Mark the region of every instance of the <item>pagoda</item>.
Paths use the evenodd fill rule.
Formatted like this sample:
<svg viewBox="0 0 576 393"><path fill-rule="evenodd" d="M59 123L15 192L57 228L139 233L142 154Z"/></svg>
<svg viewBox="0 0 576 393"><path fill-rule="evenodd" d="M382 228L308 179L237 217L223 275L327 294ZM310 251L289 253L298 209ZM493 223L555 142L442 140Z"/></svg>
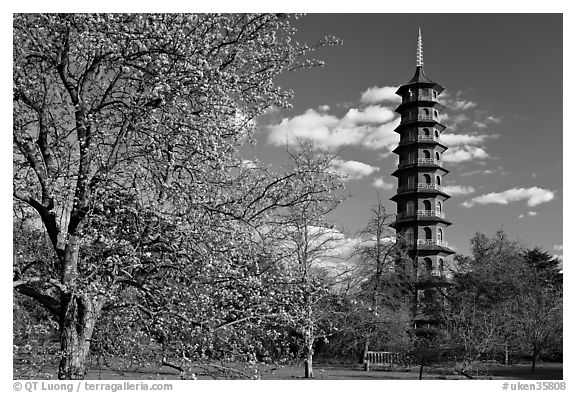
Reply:
<svg viewBox="0 0 576 393"><path fill-rule="evenodd" d="M439 97L445 88L427 77L424 72L422 46L422 36L419 28L416 69L414 75L408 83L399 87L396 93L402 100L396 111L401 117L400 125L394 130L400 135L399 145L392 151L399 156L397 169L391 174L398 179L397 193L390 199L397 204L397 213L395 221L391 224L406 246L409 256L413 263L408 269L416 280L415 304L419 303L428 296L426 289L446 280L449 274L447 257L455 253L449 247L446 240L446 228L452 224L446 217L445 202L451 197L444 191L443 180L448 171L442 166L442 155L448 149L442 142L442 134L446 127L440 123L440 114L444 107L439 101Z"/></svg>

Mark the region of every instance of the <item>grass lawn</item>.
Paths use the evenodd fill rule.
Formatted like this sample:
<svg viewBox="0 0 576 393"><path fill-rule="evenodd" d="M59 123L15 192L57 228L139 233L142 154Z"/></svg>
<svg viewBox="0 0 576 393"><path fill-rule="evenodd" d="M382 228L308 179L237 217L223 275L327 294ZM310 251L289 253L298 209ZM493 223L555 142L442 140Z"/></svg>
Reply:
<svg viewBox="0 0 576 393"><path fill-rule="evenodd" d="M314 368L315 378L322 380L411 380L418 379L418 367L412 367L410 371L402 370L387 370L374 368L367 372L363 371L360 365L338 364L327 364L317 363ZM472 375L481 379L542 380L563 380L563 363L538 363L533 376L529 364L518 364L507 366L492 364L484 366L481 373ZM86 379L99 380L172 380L181 378L179 372L172 368L164 366L153 366L145 368L137 368L127 369L127 367L98 365L94 364L89 368ZM287 366L259 366L261 379L272 380L292 380L303 379L304 371L303 366L291 365ZM423 379L432 380L447 379L445 380L465 379L465 377L456 375L446 368L434 367L424 368ZM26 379L32 369L26 366L26 361L15 361L13 377ZM46 373L44 379L56 379L56 366L48 365L39 371ZM198 379L213 379L206 373L206 369L196 368L192 370ZM36 376L31 379L43 378ZM33 374L38 375L38 370Z"/></svg>

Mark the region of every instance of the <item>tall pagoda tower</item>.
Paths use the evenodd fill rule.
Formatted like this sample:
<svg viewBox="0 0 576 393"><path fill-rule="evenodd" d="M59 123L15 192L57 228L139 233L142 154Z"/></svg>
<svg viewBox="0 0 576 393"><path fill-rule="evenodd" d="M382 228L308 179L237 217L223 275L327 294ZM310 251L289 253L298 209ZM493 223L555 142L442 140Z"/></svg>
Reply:
<svg viewBox="0 0 576 393"><path fill-rule="evenodd" d="M455 252L448 247L445 230L452 223L446 219L445 203L450 197L443 189L443 178L449 172L442 165L442 154L448 149L442 142L441 134L446 127L439 122L439 115L444 107L437 99L445 88L431 80L425 75L423 66L422 37L419 28L417 51L417 60L415 74L408 83L399 87L395 94L401 96L402 102L395 111L401 115L401 123L395 130L400 136L399 145L393 152L399 156L398 168L391 174L398 179L397 193L390 199L398 204L396 219L391 226L396 229L399 236L404 238L413 266L409 267L417 282L416 306L428 297L426 289L442 281L449 275L447 258Z"/></svg>

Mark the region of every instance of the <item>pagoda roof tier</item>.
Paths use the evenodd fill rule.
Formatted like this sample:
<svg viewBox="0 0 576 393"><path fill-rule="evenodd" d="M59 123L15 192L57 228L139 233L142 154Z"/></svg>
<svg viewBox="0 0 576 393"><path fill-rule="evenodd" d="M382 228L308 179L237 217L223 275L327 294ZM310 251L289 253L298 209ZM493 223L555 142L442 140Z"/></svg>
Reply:
<svg viewBox="0 0 576 393"><path fill-rule="evenodd" d="M438 242L432 241L433 244L417 244L417 240L412 244L407 245L407 250L411 252L411 255L416 256L429 256L438 255L442 257L446 257L450 255L455 254L455 251L449 248L446 242L439 242L446 245L442 245L434 244Z"/></svg>
<svg viewBox="0 0 576 393"><path fill-rule="evenodd" d="M411 188L397 188L397 194L389 199L395 202L402 200L406 197L412 197L420 195L420 196L427 195L443 195L447 200L451 196L442 191L442 187L434 188L418 188L415 187Z"/></svg>
<svg viewBox="0 0 576 393"><path fill-rule="evenodd" d="M451 226L452 222L446 219L442 215L433 214L436 213L432 210L430 214L419 214L422 212L429 212L427 211L418 211L411 215L402 214L398 214L395 221L389 225L396 229L401 228L405 226L411 226L417 223L418 225L426 223L435 223L439 222L445 224L446 227Z"/></svg>
<svg viewBox="0 0 576 393"><path fill-rule="evenodd" d="M449 148L441 143L438 138L429 137L428 139L420 138L415 138L409 139L400 143L392 152L398 154L405 149L414 149L414 144L421 145L431 145L438 146L442 149L441 154Z"/></svg>
<svg viewBox="0 0 576 393"><path fill-rule="evenodd" d="M423 245L417 245L416 247L418 256L436 255L443 254L443 256L448 256L456 253L447 246L443 246L435 244L425 244Z"/></svg>
<svg viewBox="0 0 576 393"><path fill-rule="evenodd" d="M439 132L443 132L446 128L446 126L431 118L417 118L419 119L413 118L415 119L409 119L402 122L393 130L399 134L402 129L410 127L418 126L418 122L429 127L432 123L436 130L437 128Z"/></svg>
<svg viewBox="0 0 576 393"><path fill-rule="evenodd" d="M443 171L445 175L450 171L437 164L424 164L414 163L412 164L403 164L403 166L396 169L391 175L398 178L404 172L425 173L429 173L430 169ZM422 171L418 169L426 169Z"/></svg>
<svg viewBox="0 0 576 393"><path fill-rule="evenodd" d="M426 76L424 71L423 66L417 66L415 72L413 76L407 84L400 86L396 92L397 95L403 96L405 91L410 88L423 87L432 88L440 94L444 89L444 87L437 83L431 80Z"/></svg>

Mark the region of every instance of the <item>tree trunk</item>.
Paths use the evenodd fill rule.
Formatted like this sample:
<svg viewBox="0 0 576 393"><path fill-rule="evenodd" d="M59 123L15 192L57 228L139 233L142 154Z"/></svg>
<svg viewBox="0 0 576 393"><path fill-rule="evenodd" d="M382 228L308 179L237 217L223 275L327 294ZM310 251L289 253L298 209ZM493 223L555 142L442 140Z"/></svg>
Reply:
<svg viewBox="0 0 576 393"><path fill-rule="evenodd" d="M505 365L508 365L509 363L509 348L507 344L505 346Z"/></svg>
<svg viewBox="0 0 576 393"><path fill-rule="evenodd" d="M60 323L60 333L61 355L58 373L58 379L75 380L84 379L86 371L85 364L89 351L93 332L96 321L102 307L102 301L92 300L86 295L82 296L75 295L69 296L68 294L67 299L63 299L63 303L65 304Z"/></svg>
<svg viewBox="0 0 576 393"><path fill-rule="evenodd" d="M310 379L314 378L313 367L313 355L310 353L309 353L305 362L305 377L306 379Z"/></svg>
<svg viewBox="0 0 576 393"><path fill-rule="evenodd" d="M422 380L424 365L424 361L421 361L419 373L419 378L417 379Z"/></svg>
<svg viewBox="0 0 576 393"><path fill-rule="evenodd" d="M368 337L365 338L362 354L361 360L360 358L360 363L364 365L364 371L368 371L367 360L367 355L369 348L370 338Z"/></svg>
<svg viewBox="0 0 576 393"><path fill-rule="evenodd" d="M535 372L536 362L538 354L538 350L536 346L533 346L532 354L531 373L532 374L536 373Z"/></svg>

